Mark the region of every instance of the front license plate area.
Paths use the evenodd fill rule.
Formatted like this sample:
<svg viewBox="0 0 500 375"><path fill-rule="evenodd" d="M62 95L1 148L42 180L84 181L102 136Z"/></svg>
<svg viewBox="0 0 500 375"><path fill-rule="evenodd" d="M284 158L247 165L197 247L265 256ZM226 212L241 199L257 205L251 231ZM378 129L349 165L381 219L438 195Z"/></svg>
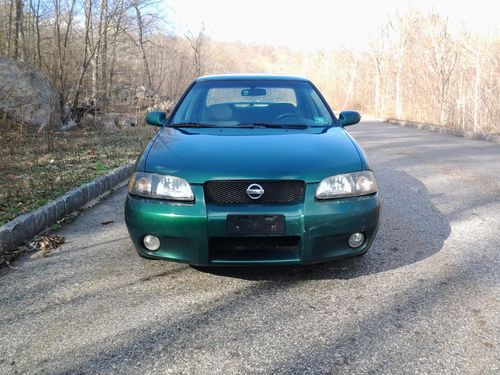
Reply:
<svg viewBox="0 0 500 375"><path fill-rule="evenodd" d="M227 235L269 235L273 234L280 235L284 235L284 221L285 223L284 215L227 215Z"/></svg>

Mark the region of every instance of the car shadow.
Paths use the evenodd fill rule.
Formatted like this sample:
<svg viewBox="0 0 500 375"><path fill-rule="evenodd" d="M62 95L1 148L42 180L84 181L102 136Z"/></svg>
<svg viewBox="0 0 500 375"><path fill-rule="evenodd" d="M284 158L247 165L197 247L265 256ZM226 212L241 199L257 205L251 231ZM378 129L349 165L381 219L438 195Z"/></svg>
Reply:
<svg viewBox="0 0 500 375"><path fill-rule="evenodd" d="M391 169L380 169L377 174L377 179L382 205L380 227L376 238L370 249L364 256L337 260L321 264L298 266L280 266L194 267L199 271L215 275L250 280L298 281L303 280L338 279L350 279L362 276L389 271L421 261L439 252L450 233L450 226L448 218L438 210L433 203L425 185L417 179L402 171Z"/></svg>

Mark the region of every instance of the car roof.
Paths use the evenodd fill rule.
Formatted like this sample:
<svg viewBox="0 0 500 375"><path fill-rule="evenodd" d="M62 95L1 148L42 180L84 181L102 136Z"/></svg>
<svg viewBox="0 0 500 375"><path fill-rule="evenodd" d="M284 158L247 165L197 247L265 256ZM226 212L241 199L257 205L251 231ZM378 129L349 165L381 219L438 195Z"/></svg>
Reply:
<svg viewBox="0 0 500 375"><path fill-rule="evenodd" d="M297 76L282 75L276 74L222 74L218 75L212 75L202 76L196 79L197 82L212 81L237 80L275 80L298 81L309 81L306 78Z"/></svg>

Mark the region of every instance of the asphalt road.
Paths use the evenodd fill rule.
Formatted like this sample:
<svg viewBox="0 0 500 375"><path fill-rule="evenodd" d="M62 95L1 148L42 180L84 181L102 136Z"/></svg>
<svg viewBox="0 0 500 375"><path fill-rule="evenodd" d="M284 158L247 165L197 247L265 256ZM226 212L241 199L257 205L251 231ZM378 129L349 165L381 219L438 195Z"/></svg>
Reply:
<svg viewBox="0 0 500 375"><path fill-rule="evenodd" d="M361 143L376 172L383 203L381 228L374 245L364 257L304 268L220 269L201 271L182 264L145 260L137 256L127 235L123 219L124 188L83 214L74 222L60 230L68 242L45 259L37 253L14 262L15 269L0 269L0 374L63 374L244 373L368 373L491 374L500 372L500 281L498 256L500 244L500 146L381 123L365 122L352 128L352 133ZM105 226L100 223L110 220L114 223Z"/></svg>

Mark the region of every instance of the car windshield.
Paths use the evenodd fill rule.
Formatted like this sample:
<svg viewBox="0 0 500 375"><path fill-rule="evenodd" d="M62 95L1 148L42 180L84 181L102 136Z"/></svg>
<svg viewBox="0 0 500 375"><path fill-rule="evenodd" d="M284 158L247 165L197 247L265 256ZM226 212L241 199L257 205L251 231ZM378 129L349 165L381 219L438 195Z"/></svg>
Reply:
<svg viewBox="0 0 500 375"><path fill-rule="evenodd" d="M230 127L257 126L269 127L294 126L303 127L307 126L324 127L333 125L334 121L328 109L316 90L309 82L296 80L256 80L210 80L196 82L183 99L173 116L170 126L226 126Z"/></svg>

